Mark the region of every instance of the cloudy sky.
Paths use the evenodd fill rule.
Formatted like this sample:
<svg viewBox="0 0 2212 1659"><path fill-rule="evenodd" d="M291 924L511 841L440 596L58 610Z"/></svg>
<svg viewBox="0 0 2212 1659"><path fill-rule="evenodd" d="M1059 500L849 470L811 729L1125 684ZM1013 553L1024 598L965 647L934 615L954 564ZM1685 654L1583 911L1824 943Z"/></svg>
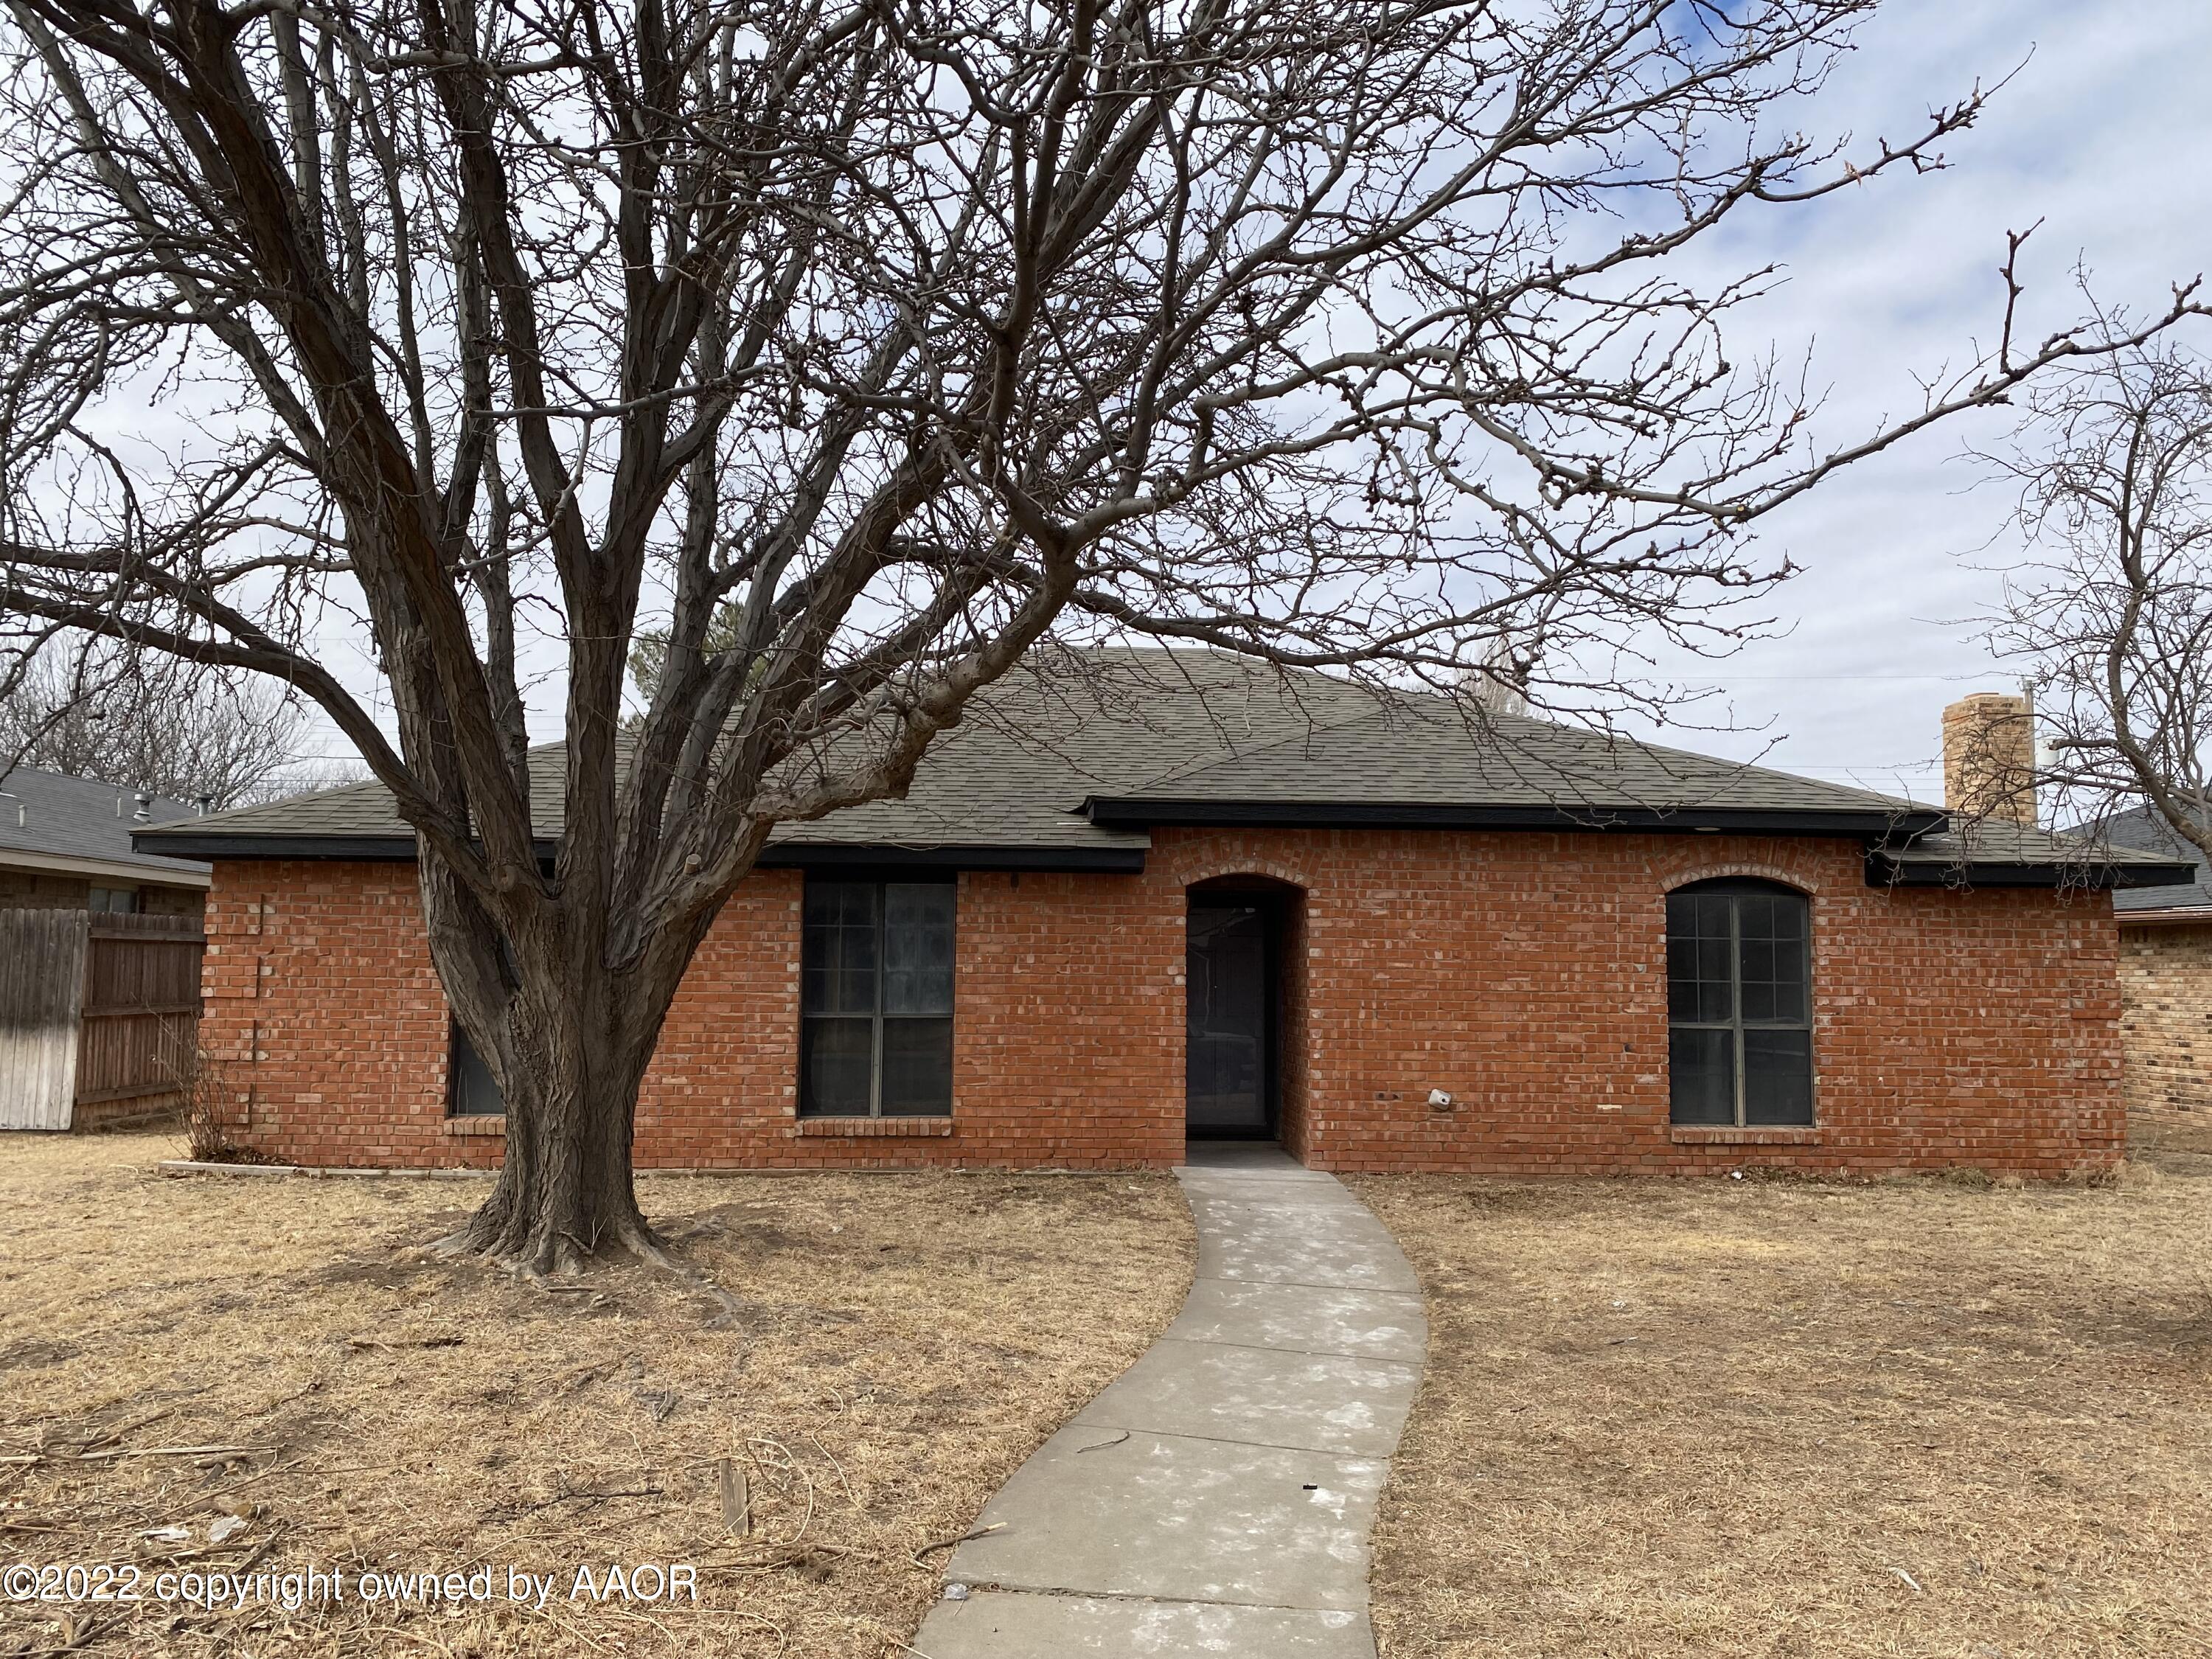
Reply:
<svg viewBox="0 0 2212 1659"><path fill-rule="evenodd" d="M1815 382L1832 387L1822 434L1844 440L1916 404L1916 375L1962 362L1993 335L2005 233L2042 221L2026 262L2037 335L2072 320L2081 308L2070 272L2086 260L2100 296L2148 309L2167 302L2171 282L2212 270L2212 124L2203 73L2212 59L2212 7L2199 0L1901 0L1860 36L1860 48L1817 106L1824 130L1900 137L1932 106L2017 71L1974 130L1949 143L1950 171L1920 179L1887 178L1805 209L1765 217L1705 257L1747 270L1770 258L1788 266L1790 281L1735 325L1737 345L1771 335L1785 358L1811 344ZM2001 533L2010 498L1957 454L1963 442L1995 443L2009 423L2002 411L1937 433L1842 477L1767 523L1763 535L1806 570L1766 606L1787 632L1723 664L1674 663L1675 677L1713 688L1722 697L1689 718L1735 729L1667 733L1683 745L1940 800L1937 724L1942 705L1973 689L2011 689L2015 675L1978 643L1972 620L1996 600L1999 568L2019 550Z"/></svg>
<svg viewBox="0 0 2212 1659"><path fill-rule="evenodd" d="M1933 107L2011 76L1975 129L1948 143L1950 170L1923 179L1890 175L1809 206L1757 215L1696 252L1706 277L1727 277L1774 262L1789 272L1778 292L1738 314L1730 341L1739 362L1771 340L1785 362L1810 349L1814 383L1830 388L1820 433L1840 443L1917 406L1917 377L1965 365L1992 338L2002 295L1996 273L2008 232L2042 221L2027 258L2030 322L2038 336L2080 315L2073 268L2086 260L2101 297L2146 309L2166 302L2171 282L2212 270L2212 125L2202 74L2212 59L2212 5L2191 0L1893 0L1807 117L1820 134L1856 133L1862 155L1880 137L1911 136ZM1805 569L1767 605L1778 635L1723 663L1662 659L1668 678L1716 692L1670 729L1630 726L1692 748L1940 800L1937 733L1941 707L1972 689L2008 689L2016 676L1978 644L1972 619L1995 602L1998 568L2018 552L2001 534L2009 499L1957 455L1966 442L1996 443L2008 422L2002 412L1957 423L1847 474L1767 523L1762 534ZM557 735L559 700L539 689L532 736ZM309 747L335 760L351 754L334 730L319 729Z"/></svg>

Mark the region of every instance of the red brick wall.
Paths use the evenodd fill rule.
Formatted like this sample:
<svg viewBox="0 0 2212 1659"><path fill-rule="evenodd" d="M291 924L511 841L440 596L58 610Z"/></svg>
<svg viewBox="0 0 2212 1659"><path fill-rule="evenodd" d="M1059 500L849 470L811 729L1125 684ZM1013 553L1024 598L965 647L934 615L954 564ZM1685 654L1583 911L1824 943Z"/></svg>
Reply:
<svg viewBox="0 0 2212 1659"><path fill-rule="evenodd" d="M1864 1170L1964 1164L2047 1176L2112 1162L2123 1143L2115 929L2103 896L2027 890L1869 890L1856 844L1717 836L1163 830L1142 877L975 873L960 878L953 1118L871 1133L795 1118L799 876L759 872L718 920L673 1010L641 1103L637 1160L642 1167L860 1167L937 1164L1093 1167L1173 1163L1182 1149L1183 888L1218 875L1259 873L1306 890L1286 973L1285 1140L1322 1168L1684 1173L1753 1164ZM210 913L206 1034L251 1142L288 1160L335 1164L485 1163L498 1140L458 1132L445 1116L446 1017L423 941L410 866L301 863L218 865ZM1818 1127L1812 1131L1674 1131L1667 1121L1663 893L1682 882L1729 872L1790 880L1813 896ZM1447 1112L1426 1104L1432 1088L1455 1097Z"/></svg>
<svg viewBox="0 0 2212 1659"><path fill-rule="evenodd" d="M1153 868L1209 877L1243 861L1306 888L1308 1162L1334 1170L1584 1173L1686 1172L1756 1165L1862 1170L1961 1165L2048 1176L2112 1163L2123 1146L2114 926L2106 896L2030 890L1869 890L1856 844L1753 837L1207 831L1157 835ZM1810 1131L1674 1129L1668 1121L1663 894L1687 880L1747 873L1787 881L1811 894L1814 951L1816 1128ZM1455 1097L1449 1112L1426 1105L1431 1089Z"/></svg>
<svg viewBox="0 0 2212 1659"><path fill-rule="evenodd" d="M795 1117L801 876L783 871L757 872L717 921L687 978L641 1092L637 1160L644 1167L892 1167L928 1164L1103 1167L1170 1164L1182 1154L1181 1026L1182 913L1151 903L1133 881L1049 874L968 873L960 878L957 900L953 1115L948 1120L800 1121Z"/></svg>
<svg viewBox="0 0 2212 1659"><path fill-rule="evenodd" d="M1281 1145L1294 1157L1305 1160L1310 1147L1310 1042L1304 1038L1310 1030L1311 957L1309 949L1304 895L1286 908L1281 948L1279 1017L1281 1023L1278 1057L1280 1078L1278 1132Z"/></svg>
<svg viewBox="0 0 2212 1659"><path fill-rule="evenodd" d="M206 911L200 1042L233 1138L288 1161L348 1166L444 1164L478 1161L445 1135L447 1006L429 960L412 865L244 862L218 864Z"/></svg>
<svg viewBox="0 0 2212 1659"><path fill-rule="evenodd" d="M1182 911L1149 884L1125 878L979 872L959 878L953 1118L856 1125L850 1120L799 1121L795 1114L801 878L796 871L761 871L747 880L704 941L669 1018L640 1099L636 1158L640 1167L893 1167L929 1164L1099 1167L1171 1164L1182 1154ZM203 1044L215 1061L239 1139L286 1162L345 1166L484 1165L497 1161L496 1126L447 1117L447 1012L429 960L411 865L299 862L222 863L210 908Z"/></svg>

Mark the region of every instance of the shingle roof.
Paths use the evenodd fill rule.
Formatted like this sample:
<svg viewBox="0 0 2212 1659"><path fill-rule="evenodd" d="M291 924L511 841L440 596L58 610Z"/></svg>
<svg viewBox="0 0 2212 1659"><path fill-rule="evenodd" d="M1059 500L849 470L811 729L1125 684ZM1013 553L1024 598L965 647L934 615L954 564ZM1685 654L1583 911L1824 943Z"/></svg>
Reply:
<svg viewBox="0 0 2212 1659"><path fill-rule="evenodd" d="M2125 912L2212 908L2212 871L2203 852L2180 835L2149 806L2142 806L2076 828L2075 833L2119 849L2129 849L2191 867L2194 879L2170 885L2147 886L2115 894L2115 908Z"/></svg>
<svg viewBox="0 0 2212 1659"><path fill-rule="evenodd" d="M1987 820L1913 838L1908 844L1880 848L1870 854L1870 880L1911 884L2004 884L2026 879L2033 884L2118 888L2116 904L2132 896L2138 883L2169 880L2176 869L2172 859L2159 853L2104 842L2072 831L2052 831L1999 820Z"/></svg>
<svg viewBox="0 0 2212 1659"><path fill-rule="evenodd" d="M1612 823L1685 814L1831 814L1850 820L1842 834L1936 819L1940 812L1906 801L1534 720L1499 715L1481 729L1442 697L1380 697L1372 690L1311 672L1285 675L1216 651L1087 651L1074 663L1051 659L1012 676L979 699L964 723L934 746L904 800L870 803L813 823L780 826L776 842L791 845L1143 847L1147 826L1179 822L1223 823L1237 806L1243 822L1316 823L1387 815L1451 822L1529 821Z"/></svg>
<svg viewBox="0 0 2212 1659"><path fill-rule="evenodd" d="M137 839L149 848L181 838L192 843L274 836L299 839L319 837L404 841L411 857L415 834L399 816L392 794L381 782L368 781L198 817L189 823L171 823L155 830L139 830ZM564 771L561 745L547 744L534 748L529 754L535 834L545 839L558 837L562 825L560 801Z"/></svg>
<svg viewBox="0 0 2212 1659"><path fill-rule="evenodd" d="M205 878L207 864L134 852L131 834L149 824L195 818L195 809L183 802L154 797L146 807L147 820L137 820L137 796L133 791L104 782L20 766L0 778L0 865L9 864L10 853L33 854L45 868L59 860L88 866L97 864L128 866L152 881L169 877Z"/></svg>
<svg viewBox="0 0 2212 1659"><path fill-rule="evenodd" d="M1093 816L1145 817L1170 802L1202 807L1228 802L1282 807L1346 805L1568 809L1600 823L1628 822L1655 815L1834 814L1879 826L1928 820L1940 811L1896 798L1584 729L1512 715L1491 714L1478 726L1471 715L1441 698L1408 699L1377 708L1369 701L1326 725L1161 775L1091 809Z"/></svg>
<svg viewBox="0 0 2212 1659"><path fill-rule="evenodd" d="M1109 648L1038 656L975 699L964 722L934 745L903 800L876 802L776 829L768 856L778 861L875 853L1024 856L1136 867L1155 824L1182 823L1732 828L1889 839L1942 828L1942 810L1886 795L1524 717L1495 716L1479 726L1443 697L1383 694L1316 672L1283 672L1223 652ZM317 836L390 842L387 856L410 856L411 839L382 786L371 783L202 820L185 830L141 836L148 846L183 833L194 851ZM538 833L557 836L560 750L547 746L531 757ZM2021 849L2047 860L2051 846Z"/></svg>

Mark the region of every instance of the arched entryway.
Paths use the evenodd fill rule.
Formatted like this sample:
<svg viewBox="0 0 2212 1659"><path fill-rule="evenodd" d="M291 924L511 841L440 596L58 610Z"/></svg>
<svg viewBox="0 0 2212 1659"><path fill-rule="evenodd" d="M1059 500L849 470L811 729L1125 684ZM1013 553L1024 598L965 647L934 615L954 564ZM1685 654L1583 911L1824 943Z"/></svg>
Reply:
<svg viewBox="0 0 2212 1659"><path fill-rule="evenodd" d="M1187 1135L1193 1139L1281 1139L1295 1152L1303 1139L1303 1068L1294 1032L1302 1022L1304 893L1290 883L1260 876L1229 875L1188 888L1186 1101Z"/></svg>

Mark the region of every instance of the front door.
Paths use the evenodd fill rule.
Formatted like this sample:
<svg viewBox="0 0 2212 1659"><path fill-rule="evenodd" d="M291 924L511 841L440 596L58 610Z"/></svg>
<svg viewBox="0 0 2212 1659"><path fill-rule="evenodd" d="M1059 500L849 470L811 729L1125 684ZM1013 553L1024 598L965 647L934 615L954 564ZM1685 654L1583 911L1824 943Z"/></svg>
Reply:
<svg viewBox="0 0 2212 1659"><path fill-rule="evenodd" d="M1273 1133L1273 1052L1268 915L1257 904L1193 903L1188 913L1188 967L1187 1127L1193 1136L1262 1137Z"/></svg>

